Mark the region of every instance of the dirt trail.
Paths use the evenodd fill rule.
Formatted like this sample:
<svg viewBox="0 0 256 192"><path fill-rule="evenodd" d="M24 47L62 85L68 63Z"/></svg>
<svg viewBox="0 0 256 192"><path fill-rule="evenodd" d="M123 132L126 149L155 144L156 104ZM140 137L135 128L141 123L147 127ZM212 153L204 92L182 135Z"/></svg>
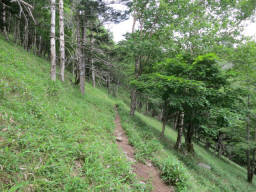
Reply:
<svg viewBox="0 0 256 192"><path fill-rule="evenodd" d="M123 151L126 155L128 160L132 162L134 162L132 166L133 168L134 174L135 172L139 180L145 183L148 181L151 181L153 188L153 192L174 192L174 190L172 187L167 185L161 180L160 175L160 171L149 162L146 163L146 165L142 163L138 162L136 162L134 155L134 148L128 143L128 139L121 125L120 120L118 113L116 113L116 117L115 121L116 127L115 132L116 140L118 145Z"/></svg>

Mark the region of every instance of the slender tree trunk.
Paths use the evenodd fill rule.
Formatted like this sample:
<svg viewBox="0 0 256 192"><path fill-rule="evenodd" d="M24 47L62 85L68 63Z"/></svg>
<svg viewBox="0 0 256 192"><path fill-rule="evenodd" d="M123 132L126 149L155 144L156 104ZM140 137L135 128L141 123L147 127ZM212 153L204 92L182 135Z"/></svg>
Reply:
<svg viewBox="0 0 256 192"><path fill-rule="evenodd" d="M108 74L107 77L107 81L108 95L112 94L111 93L111 87L110 80L111 82L110 78L110 74ZM115 93L114 92L116 91L113 90L113 96Z"/></svg>
<svg viewBox="0 0 256 192"><path fill-rule="evenodd" d="M2 6L3 13L2 14L3 28L3 32L5 36L6 40L9 40L7 30L6 24L7 26L6 19L6 6L3 2L3 8Z"/></svg>
<svg viewBox="0 0 256 192"><path fill-rule="evenodd" d="M82 58L82 44L81 35L80 24L80 20L78 17L77 26L77 42L78 46L77 51L79 67L79 74L80 88L81 94L84 95L85 93L85 76Z"/></svg>
<svg viewBox="0 0 256 192"><path fill-rule="evenodd" d="M133 116L134 116L136 108L136 89L134 88L132 88L131 93L131 97L130 95L131 100L130 105L130 115ZM136 76L135 78L137 79L139 75L139 70L140 72L139 68L140 64L139 66L139 58L138 55L135 59L135 76ZM135 27L137 19L135 15L135 13L134 13L132 29L132 33L136 32L135 31Z"/></svg>
<svg viewBox="0 0 256 192"><path fill-rule="evenodd" d="M184 125L184 112L180 112L182 113L179 113L177 120L178 126L177 125L178 133L177 138L175 146L175 149L180 150L182 142L182 137Z"/></svg>
<svg viewBox="0 0 256 192"><path fill-rule="evenodd" d="M59 22L60 28L59 26L60 34L60 70L61 80L64 81L65 64L65 47L64 30L64 9L63 0L59 0Z"/></svg>
<svg viewBox="0 0 256 192"><path fill-rule="evenodd" d="M87 38L87 34L86 25L87 27L86 23L87 24L85 19L83 19L83 27L82 25L83 30L82 35L83 35L82 39L83 45L82 54L83 52L82 62L83 66L81 67L83 67L84 79L86 78L85 75L86 75L86 71L85 71L86 69L85 70L86 65L86 48Z"/></svg>
<svg viewBox="0 0 256 192"><path fill-rule="evenodd" d="M23 43L24 49L28 50L28 46L29 36L28 21L28 19L24 16L25 23L24 28L24 38Z"/></svg>
<svg viewBox="0 0 256 192"><path fill-rule="evenodd" d="M18 43L19 44L21 39L20 34L20 27L21 17L21 13L19 13L19 17L17 21L17 25L16 38L16 43Z"/></svg>
<svg viewBox="0 0 256 192"><path fill-rule="evenodd" d="M42 56L42 44L41 46L42 42L42 38L40 34L39 39L38 52L39 57L41 54Z"/></svg>
<svg viewBox="0 0 256 192"><path fill-rule="evenodd" d="M131 97L130 110L130 115L133 116L134 116L136 108L136 89L132 89L131 93Z"/></svg>
<svg viewBox="0 0 256 192"><path fill-rule="evenodd" d="M247 121L247 127L246 125L247 136L247 143L248 147L246 152L247 160L247 181L250 183L252 183L254 171L252 167L251 159L250 158L251 154L250 143L250 115L248 110ZM247 99L248 109L249 111L250 103L250 97L249 94Z"/></svg>
<svg viewBox="0 0 256 192"><path fill-rule="evenodd" d="M55 7L56 1L57 0L51 0L51 27L50 38L51 54L51 80L56 81L56 50L55 33L55 27L56 11Z"/></svg>
<svg viewBox="0 0 256 192"><path fill-rule="evenodd" d="M178 124L179 119L180 117L180 113L178 113L180 112L176 113L174 117L173 127L176 131Z"/></svg>
<svg viewBox="0 0 256 192"><path fill-rule="evenodd" d="M92 57L91 61L92 69L92 82L94 89L96 86L95 73L94 59Z"/></svg>
<svg viewBox="0 0 256 192"><path fill-rule="evenodd" d="M193 143L192 143L194 131L194 128L192 122L190 122L188 126L187 133L185 139L186 148L189 153L193 153L194 151Z"/></svg>
<svg viewBox="0 0 256 192"><path fill-rule="evenodd" d="M223 133L219 133L218 138L218 157L220 158L223 153L223 142L222 142L224 135Z"/></svg>
<svg viewBox="0 0 256 192"><path fill-rule="evenodd" d="M37 52L37 40L36 27L34 30L34 39L33 44L34 54L38 53Z"/></svg>
<svg viewBox="0 0 256 192"><path fill-rule="evenodd" d="M9 13L8 19L7 32L10 33L11 31L11 23L12 15L10 11Z"/></svg>
<svg viewBox="0 0 256 192"><path fill-rule="evenodd" d="M149 111L149 103L147 98L146 103L146 115Z"/></svg>
<svg viewBox="0 0 256 192"><path fill-rule="evenodd" d="M165 130L167 119L168 114L167 105L167 101L164 101L163 107L162 110L162 119L161 117L162 121L162 129L160 137L161 138L165 137L164 136Z"/></svg>

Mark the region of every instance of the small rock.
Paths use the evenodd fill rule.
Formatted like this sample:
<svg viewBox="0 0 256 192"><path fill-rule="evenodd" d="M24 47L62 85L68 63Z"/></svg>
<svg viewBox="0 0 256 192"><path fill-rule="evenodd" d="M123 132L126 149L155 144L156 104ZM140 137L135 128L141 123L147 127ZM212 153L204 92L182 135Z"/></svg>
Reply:
<svg viewBox="0 0 256 192"><path fill-rule="evenodd" d="M116 141L121 142L123 141L122 137L116 137Z"/></svg>
<svg viewBox="0 0 256 192"><path fill-rule="evenodd" d="M131 162L136 162L136 160L127 156L127 159Z"/></svg>
<svg viewBox="0 0 256 192"><path fill-rule="evenodd" d="M2 131L5 132L9 129L7 128L3 128Z"/></svg>
<svg viewBox="0 0 256 192"><path fill-rule="evenodd" d="M208 165L204 163L199 162L201 163L198 163L198 166L211 170L211 166Z"/></svg>
<svg viewBox="0 0 256 192"><path fill-rule="evenodd" d="M152 163L150 162L146 162L146 164L148 167L152 167Z"/></svg>

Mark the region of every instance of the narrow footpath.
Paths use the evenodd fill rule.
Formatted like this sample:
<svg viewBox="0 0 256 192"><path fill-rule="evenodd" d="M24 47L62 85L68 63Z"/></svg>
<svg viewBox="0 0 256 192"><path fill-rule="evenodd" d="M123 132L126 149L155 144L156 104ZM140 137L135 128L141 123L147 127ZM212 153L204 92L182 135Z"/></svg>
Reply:
<svg viewBox="0 0 256 192"><path fill-rule="evenodd" d="M117 111L116 110L115 126L116 124L115 134L116 140L119 147L125 154L128 160L132 162L132 167L134 172L139 180L144 183L148 182L148 181L152 183L153 188L152 192L174 192L174 191L173 187L169 186L162 181L160 177L160 171L155 167L149 161L145 164L138 162L135 160L134 149L131 145L129 145L128 139L121 125L120 121L120 117Z"/></svg>

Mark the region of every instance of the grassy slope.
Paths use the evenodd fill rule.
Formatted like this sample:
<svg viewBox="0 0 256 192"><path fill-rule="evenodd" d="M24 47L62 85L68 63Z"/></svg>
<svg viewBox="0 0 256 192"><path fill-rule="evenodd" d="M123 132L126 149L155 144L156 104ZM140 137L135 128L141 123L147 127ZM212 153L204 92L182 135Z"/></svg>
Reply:
<svg viewBox="0 0 256 192"><path fill-rule="evenodd" d="M138 184L130 170L130 165L118 149L113 136L115 114L113 109L114 103L102 90L94 89L88 84L86 86L86 95L82 97L77 87L75 87L67 80L64 84L58 81L54 83L49 80L49 63L46 61L26 52L21 48L6 42L0 37L0 191L105 191L144 191L142 185ZM70 74L67 74L67 78L70 78Z"/></svg>
<svg viewBox="0 0 256 192"><path fill-rule="evenodd" d="M0 38L0 174L0 191L123 191L144 191L143 187L135 181L134 175L130 173L130 165L121 154L114 142L113 134L114 126L114 116L113 106L116 101L108 97L103 90L94 89L87 83L86 88L86 94L83 98L79 92L78 88L72 86L68 81L63 84L59 82L53 83L49 80L49 63L19 48L4 41ZM161 125L157 120L147 117L139 113L133 118L129 117L127 108L121 101L120 112L123 126L127 131L130 141L136 148L136 157L141 160L150 159L157 164L162 160L169 159L183 166L188 177L187 186L187 191L191 192L214 191L221 191L253 192L256 188L256 183L249 185L245 182L246 170L233 163L219 159L199 146L195 146L197 154L193 161L190 156L182 157L172 149L176 136L176 132L168 128L166 132L166 137L165 141L159 141L158 137L160 133ZM195 166L199 162L203 162L213 166L211 171Z"/></svg>
<svg viewBox="0 0 256 192"><path fill-rule="evenodd" d="M136 157L141 160L150 159L159 166L159 160L161 168L161 161L170 160L172 163L182 165L178 168L183 168L182 174L183 173L188 176L187 187L184 191L195 192L252 192L256 191L256 179L254 179L254 183L251 185L246 182L246 170L238 165L224 158L220 159L210 152L207 151L202 147L195 145L196 154L192 157L188 155L178 154L173 148L177 134L174 130L168 127L165 134L166 138L160 141L159 138L161 131L161 123L154 119L143 115L139 113L136 113L135 117L130 118L128 114L129 110L124 104L120 104L120 114L122 121L123 128L125 129L129 137L129 141L136 149ZM202 168L197 165L200 161L211 166L212 170Z"/></svg>

